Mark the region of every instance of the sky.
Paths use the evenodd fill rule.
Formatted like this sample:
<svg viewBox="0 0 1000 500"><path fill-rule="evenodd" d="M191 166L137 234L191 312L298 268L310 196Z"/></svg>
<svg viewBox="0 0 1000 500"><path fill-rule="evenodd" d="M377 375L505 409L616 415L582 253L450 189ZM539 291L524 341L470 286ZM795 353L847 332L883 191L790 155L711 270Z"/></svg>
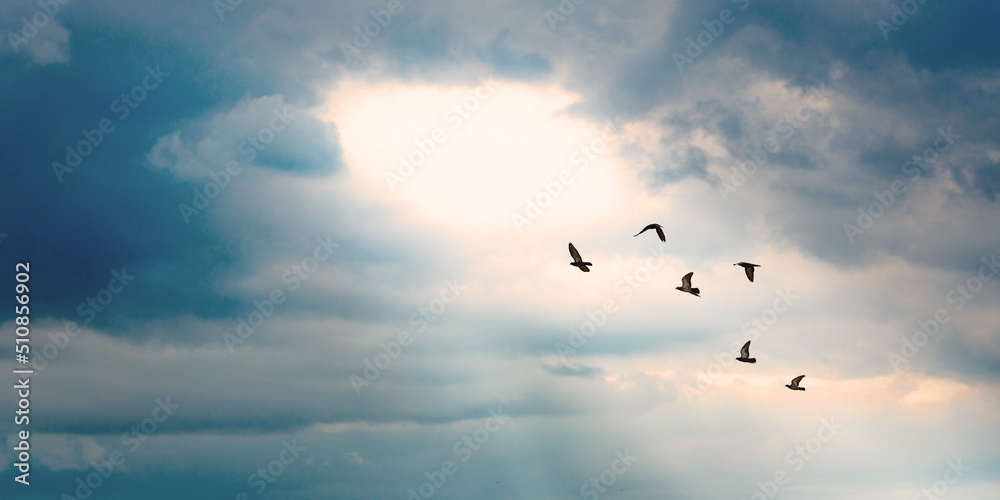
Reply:
<svg viewBox="0 0 1000 500"><path fill-rule="evenodd" d="M1 369L7 382L0 401L0 497L14 499L792 499L1000 499L1000 190L1000 47L994 41L1000 6L987 0L697 1L400 1L328 2L18 0L0 4L0 258L8 304L0 315ZM569 242L593 265L587 274L570 265ZM674 290L689 271L701 297ZM667 241L636 232L661 223ZM753 283L735 262L759 263ZM755 364L734 361L746 340ZM802 392L784 386L803 373Z"/></svg>

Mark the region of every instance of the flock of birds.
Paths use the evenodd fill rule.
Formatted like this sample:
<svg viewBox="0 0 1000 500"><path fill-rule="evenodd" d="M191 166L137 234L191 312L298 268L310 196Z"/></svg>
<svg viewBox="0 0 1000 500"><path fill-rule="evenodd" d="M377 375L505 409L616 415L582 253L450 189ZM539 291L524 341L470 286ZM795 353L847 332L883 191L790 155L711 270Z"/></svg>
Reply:
<svg viewBox="0 0 1000 500"><path fill-rule="evenodd" d="M589 267L594 265L582 259L580 254L572 243L569 243L569 251L574 261L569 264L578 268L583 272L590 272ZM681 278L682 284L675 289L688 293L700 298L700 289L692 286L693 272L689 272ZM741 349L739 357L735 358L737 361L754 364L757 358L750 358L749 351L751 341L747 341ZM762 266L746 262L737 262L733 266L741 266L750 282L754 282L754 268ZM645 226L634 238L651 229L655 231L661 242L665 242L666 238L661 225L655 223ZM805 375L800 375L791 380L790 384L784 386L790 389L804 391L805 388L798 386Z"/></svg>

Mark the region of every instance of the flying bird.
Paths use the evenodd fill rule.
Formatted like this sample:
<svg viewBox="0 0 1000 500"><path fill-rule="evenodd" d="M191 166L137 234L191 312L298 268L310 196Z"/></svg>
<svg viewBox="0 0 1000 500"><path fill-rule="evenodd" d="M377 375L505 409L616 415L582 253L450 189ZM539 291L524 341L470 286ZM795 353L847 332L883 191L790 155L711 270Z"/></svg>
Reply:
<svg viewBox="0 0 1000 500"><path fill-rule="evenodd" d="M785 388L786 387L792 390L800 390L804 392L805 388L799 386L800 381L804 378L804 374L796 377L792 380L790 384L786 384Z"/></svg>
<svg viewBox="0 0 1000 500"><path fill-rule="evenodd" d="M570 265L577 267L584 272L591 272L587 266L592 266L593 264L589 262L584 262L581 257L579 253L572 243L569 243L569 251L574 261Z"/></svg>
<svg viewBox="0 0 1000 500"><path fill-rule="evenodd" d="M756 363L756 358L749 358L749 348L752 341L747 341L743 346L740 352L740 357L735 358L737 361L749 363Z"/></svg>
<svg viewBox="0 0 1000 500"><path fill-rule="evenodd" d="M750 282L754 282L754 268L762 266L745 262L739 262L732 265L736 266L737 265L743 267L748 278Z"/></svg>
<svg viewBox="0 0 1000 500"><path fill-rule="evenodd" d="M660 224L653 223L646 226L638 233L633 237L635 237L650 229L655 229L656 232L661 242L665 242L665 235Z"/></svg>
<svg viewBox="0 0 1000 500"><path fill-rule="evenodd" d="M691 279L693 275L693 272L690 272L682 277L682 286L675 288L678 290L689 293L698 297L700 297L700 288L691 288Z"/></svg>

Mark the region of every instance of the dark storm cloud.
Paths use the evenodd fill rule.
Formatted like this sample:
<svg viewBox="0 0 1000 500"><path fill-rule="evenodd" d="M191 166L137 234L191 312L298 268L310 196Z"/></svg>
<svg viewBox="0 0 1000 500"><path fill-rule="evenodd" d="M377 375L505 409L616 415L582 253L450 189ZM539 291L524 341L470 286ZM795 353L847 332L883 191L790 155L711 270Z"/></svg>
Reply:
<svg viewBox="0 0 1000 500"><path fill-rule="evenodd" d="M86 467L81 439L93 439L109 450L165 397L182 407L100 492L107 497L234 497L254 470L272 460L287 434L305 435L315 462L295 464L267 491L270 496L396 498L421 482L496 405L516 418L440 496L489 498L576 497L581 483L608 467L614 450L643 443L642 465L619 480L640 497L704 495L702 471L718 467L730 476L716 492L739 497L816 430L811 408L765 405L714 401L678 411L674 382L619 368L642 356L687 355L706 365L765 303L742 304L730 323L627 323L632 313L609 325L567 362L547 362L583 316L494 300L499 293L483 284L426 331L416 332L412 317L438 296L442 280L474 274L483 256L471 254L465 228L453 234L348 187L322 184L345 173L339 125L311 116L345 75L402 83L463 84L491 71L504 80L556 85L582 95L571 112L646 124L661 135L650 152L628 143L627 153L650 167L643 177L653 190L696 181L713 188L729 175L718 154L743 160L776 132L778 122L817 86L833 93L728 202L716 199L679 216L682 233L709 232L673 257L708 266L730 247L755 251L770 244L820 258L823 273L858 273L900 256L914 273L971 275L997 248L998 47L989 28L998 8L991 2L927 3L885 41L876 22L892 16L892 2L763 1L583 3L553 32L544 14L559 2L410 3L349 63L341 50L385 3L242 3L220 17L209 1L72 3L28 53L0 50L0 147L10 168L0 169L0 209L4 214L0 261L32 261L33 324L43 345L71 319L86 326L35 379L33 433L65 433L77 440L64 458L36 466L36 498L69 492L83 469L55 470L54 462ZM911 291L863 283L843 292L878 313L845 307L848 297L815 298L809 315L770 333L775 342L797 335L794 345L773 349L774 357L824 368L827 388L843 377L891 373L873 329L913 312L911 302L889 302ZM942 432L900 414L859 422L823 456L845 477L876 469L872 482L930 484L932 476L878 469L878 462L920 472L938 457L892 454L902 445L969 452L986 477L996 461L988 448L995 398L977 397L948 403L973 416ZM997 373L988 313L997 296L993 287L977 295L977 307L911 362L914 372L970 384L990 397ZM899 177L909 188L865 234L849 241L842 227ZM224 338L276 287L290 296L263 325L229 353ZM231 161L239 161L244 170L202 212L186 221L177 210ZM403 330L412 330L414 342L359 395L349 382ZM51 166L107 117L116 128L61 183ZM282 274L312 254L316 238L329 236L341 246L297 292L289 290ZM961 138L927 171L911 179L902 168L950 125ZM674 56L728 7L736 18L681 72ZM150 67L170 74L123 118L112 103L142 83ZM242 142L261 133L287 105L300 114L250 159ZM117 272L136 276L99 314L87 301L108 287ZM858 322L820 340L836 319L819 316L831 310ZM3 9L3 29L16 29L25 10ZM653 317L677 305L657 298L643 312ZM931 313L949 292L950 282L929 298ZM909 334L922 309L902 319ZM804 479L831 477L815 466ZM887 314L885 302L905 313Z"/></svg>

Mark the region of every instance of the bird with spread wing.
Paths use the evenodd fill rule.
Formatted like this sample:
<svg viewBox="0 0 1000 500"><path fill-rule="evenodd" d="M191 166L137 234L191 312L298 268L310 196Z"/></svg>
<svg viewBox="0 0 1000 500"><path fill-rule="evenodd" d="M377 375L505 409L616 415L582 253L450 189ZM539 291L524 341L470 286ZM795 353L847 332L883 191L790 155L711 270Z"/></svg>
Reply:
<svg viewBox="0 0 1000 500"><path fill-rule="evenodd" d="M648 225L642 229L639 233L633 236L636 237L640 235L646 231L651 229L655 229L656 233L658 236L661 242L665 242L665 235L660 224L653 223Z"/></svg>
<svg viewBox="0 0 1000 500"><path fill-rule="evenodd" d="M590 262L584 262L581 257L579 253L572 243L569 243L569 251L574 261L570 265L577 267L584 272L590 272L588 266L594 265Z"/></svg>
<svg viewBox="0 0 1000 500"><path fill-rule="evenodd" d="M741 349L740 353L740 357L734 358L738 361L748 363L752 363L750 364L756 363L756 358L749 358L749 348L752 341L747 341Z"/></svg>
<svg viewBox="0 0 1000 500"><path fill-rule="evenodd" d="M762 266L745 262L739 262L732 265L737 266L743 267L748 278L750 282L754 282L754 268Z"/></svg>
<svg viewBox="0 0 1000 500"><path fill-rule="evenodd" d="M806 389L798 385L804 377L804 375L800 375L792 379L791 383L784 385L788 388L792 390L798 390L803 391Z"/></svg>
<svg viewBox="0 0 1000 500"><path fill-rule="evenodd" d="M675 288L678 290L689 293L697 297L700 297L700 288L692 288L691 280L694 272L690 272L682 277L682 286Z"/></svg>

